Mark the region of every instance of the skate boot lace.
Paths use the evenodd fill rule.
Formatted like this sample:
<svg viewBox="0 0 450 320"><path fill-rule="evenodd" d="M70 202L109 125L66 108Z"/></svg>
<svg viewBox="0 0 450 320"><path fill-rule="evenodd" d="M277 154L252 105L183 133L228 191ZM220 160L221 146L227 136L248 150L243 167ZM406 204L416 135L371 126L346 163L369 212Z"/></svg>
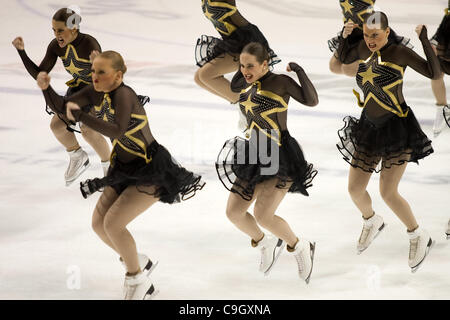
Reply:
<svg viewBox="0 0 450 320"><path fill-rule="evenodd" d="M128 300L132 298L135 292L138 285L130 285L126 284L126 293L125 300Z"/></svg>
<svg viewBox="0 0 450 320"><path fill-rule="evenodd" d="M410 240L410 245L409 260L414 259L415 255L416 255L419 241L419 237L418 237L415 239Z"/></svg>
<svg viewBox="0 0 450 320"><path fill-rule="evenodd" d="M300 253L295 255L296 261L297 261L298 269L298 270L301 275L303 271L304 261L303 256L300 251Z"/></svg>
<svg viewBox="0 0 450 320"><path fill-rule="evenodd" d="M261 254L260 267L264 266L263 265L265 254L267 248L266 247L262 247L261 250Z"/></svg>

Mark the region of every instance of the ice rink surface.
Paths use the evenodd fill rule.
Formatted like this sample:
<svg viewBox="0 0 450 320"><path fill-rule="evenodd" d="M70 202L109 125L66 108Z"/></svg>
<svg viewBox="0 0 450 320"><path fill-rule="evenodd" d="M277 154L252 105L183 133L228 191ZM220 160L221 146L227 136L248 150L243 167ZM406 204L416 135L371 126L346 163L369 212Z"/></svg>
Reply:
<svg viewBox="0 0 450 320"><path fill-rule="evenodd" d="M28 74L11 42L17 36L23 36L28 56L39 64L52 37L51 17L58 8L72 4L81 6L83 19L81 31L95 36L104 50L116 50L123 55L129 68L124 81L140 94L150 95L152 101L146 108L153 134L187 168L202 174L207 184L197 196L183 203L174 205L156 204L129 225L140 251L160 262L151 277L160 292L156 299L450 299L450 240L445 240L444 233L450 214L450 132L449 128L433 141L434 153L416 165L410 163L400 185L400 191L409 202L420 225L428 230L437 243L416 275L411 273L407 263L409 243L405 228L380 198L378 189L379 175L374 175L369 185L374 207L389 226L362 256L356 255L356 245L362 226L362 220L347 191L348 166L335 147L343 116L361 114L351 90L356 86L354 79L331 74L328 69L330 54L326 42L342 28L341 12L337 0L314 1L298 0L238 0L238 7L244 17L258 26L282 61L273 72L285 73L286 64L292 60L303 66L317 88L320 103L312 109L290 100L288 126L290 133L301 143L307 159L320 171L310 190L310 197L288 194L277 211L297 234L317 242L314 270L308 287L298 277L294 258L284 252L268 278L258 272L259 252L250 246L250 240L226 219L225 210L228 193L217 178L214 161L225 140L239 134L236 126L238 117L236 110L226 102L199 88L192 80L195 72L194 45L200 34L219 36L211 23L203 16L199 0L130 0L61 2L55 1L1 0L0 23L0 97L2 114L0 123L0 299L121 299L124 272L116 254L99 240L91 227L91 216L99 193L84 201L78 189L78 181L101 175L100 160L81 136L78 141L89 154L92 165L73 186L65 187L63 177L69 158L49 129L50 117L44 112L44 99L34 80ZM420 55L425 56L414 29L417 23L427 24L431 38L442 18L447 0L378 0L377 5L389 15L391 25L399 34L409 37ZM407 68L404 86L405 97L430 139L435 110L430 80ZM51 74L53 87L63 94L69 77L59 60Z"/></svg>

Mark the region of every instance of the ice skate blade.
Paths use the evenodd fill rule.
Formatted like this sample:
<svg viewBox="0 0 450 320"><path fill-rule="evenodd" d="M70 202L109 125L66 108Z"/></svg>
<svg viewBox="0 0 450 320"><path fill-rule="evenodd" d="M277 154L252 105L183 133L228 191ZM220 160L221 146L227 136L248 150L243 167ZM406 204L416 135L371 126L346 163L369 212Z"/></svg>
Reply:
<svg viewBox="0 0 450 320"><path fill-rule="evenodd" d="M361 255L361 253L365 251L370 245L379 235L385 228L388 225L385 223L383 223L378 230L371 243L365 248L361 250L357 249L357 255Z"/></svg>
<svg viewBox="0 0 450 320"><path fill-rule="evenodd" d="M305 281L308 286L310 279L313 269L314 256L316 243L314 242L310 244L311 253L310 251L311 259L311 269L310 273L306 279L305 280Z"/></svg>
<svg viewBox="0 0 450 320"><path fill-rule="evenodd" d="M159 292L160 291L154 288L153 283L150 288L144 297L143 300L152 300Z"/></svg>
<svg viewBox="0 0 450 320"><path fill-rule="evenodd" d="M76 179L90 167L90 163L88 158L87 160L79 170L76 175L72 179L68 180L66 180L66 187L70 186Z"/></svg>
<svg viewBox="0 0 450 320"><path fill-rule="evenodd" d="M424 257L423 258L419 263L419 264L414 267L411 268L411 272L414 273L416 273L419 268L422 264L427 256L428 256L429 252L434 245L435 243L435 241L430 238L430 240L427 246L426 252Z"/></svg>
<svg viewBox="0 0 450 320"><path fill-rule="evenodd" d="M274 266L282 252L285 246L285 242L283 240L279 239L276 247L274 253L274 258L272 263L269 267L264 273L264 276L268 276L270 272Z"/></svg>

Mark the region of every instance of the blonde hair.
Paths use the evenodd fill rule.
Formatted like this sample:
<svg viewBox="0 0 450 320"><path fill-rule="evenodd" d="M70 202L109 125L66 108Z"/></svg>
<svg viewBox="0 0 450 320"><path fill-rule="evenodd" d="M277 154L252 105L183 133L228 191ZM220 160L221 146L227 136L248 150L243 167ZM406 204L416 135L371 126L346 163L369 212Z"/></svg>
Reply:
<svg viewBox="0 0 450 320"><path fill-rule="evenodd" d="M98 57L108 59L112 62L112 66L114 70L123 72L122 73L122 74L126 74L127 68L122 57L118 52L114 51L106 51L99 54Z"/></svg>

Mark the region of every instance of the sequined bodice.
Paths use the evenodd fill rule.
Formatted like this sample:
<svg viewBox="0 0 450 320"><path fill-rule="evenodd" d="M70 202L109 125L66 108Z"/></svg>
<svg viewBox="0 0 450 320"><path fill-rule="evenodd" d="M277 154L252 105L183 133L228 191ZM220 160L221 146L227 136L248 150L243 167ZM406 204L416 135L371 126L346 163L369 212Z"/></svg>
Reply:
<svg viewBox="0 0 450 320"><path fill-rule="evenodd" d="M340 0L340 4L344 18L344 24L350 20L357 24L362 25L363 21L363 15L372 11L371 5L372 7L376 0Z"/></svg>
<svg viewBox="0 0 450 320"><path fill-rule="evenodd" d="M246 115L247 123L251 133L252 129L257 129L265 134L270 138L274 140L280 145L280 125L277 120L277 113L283 112L287 111L288 106L282 97L270 91L261 90L261 81L257 81L252 85L241 91L240 98L240 110Z"/></svg>
<svg viewBox="0 0 450 320"><path fill-rule="evenodd" d="M73 78L73 79L65 83L71 87L75 87L82 83L88 84L92 83L91 72L91 63L88 59L83 59L79 57L75 47L69 43L64 56L60 57L66 70Z"/></svg>
<svg viewBox="0 0 450 320"><path fill-rule="evenodd" d="M220 34L228 36L232 34L232 33L238 28L229 21L226 21L228 17L231 17L238 9L234 6L225 2L208 0L202 0L202 9L204 14L213 24L216 29Z"/></svg>

